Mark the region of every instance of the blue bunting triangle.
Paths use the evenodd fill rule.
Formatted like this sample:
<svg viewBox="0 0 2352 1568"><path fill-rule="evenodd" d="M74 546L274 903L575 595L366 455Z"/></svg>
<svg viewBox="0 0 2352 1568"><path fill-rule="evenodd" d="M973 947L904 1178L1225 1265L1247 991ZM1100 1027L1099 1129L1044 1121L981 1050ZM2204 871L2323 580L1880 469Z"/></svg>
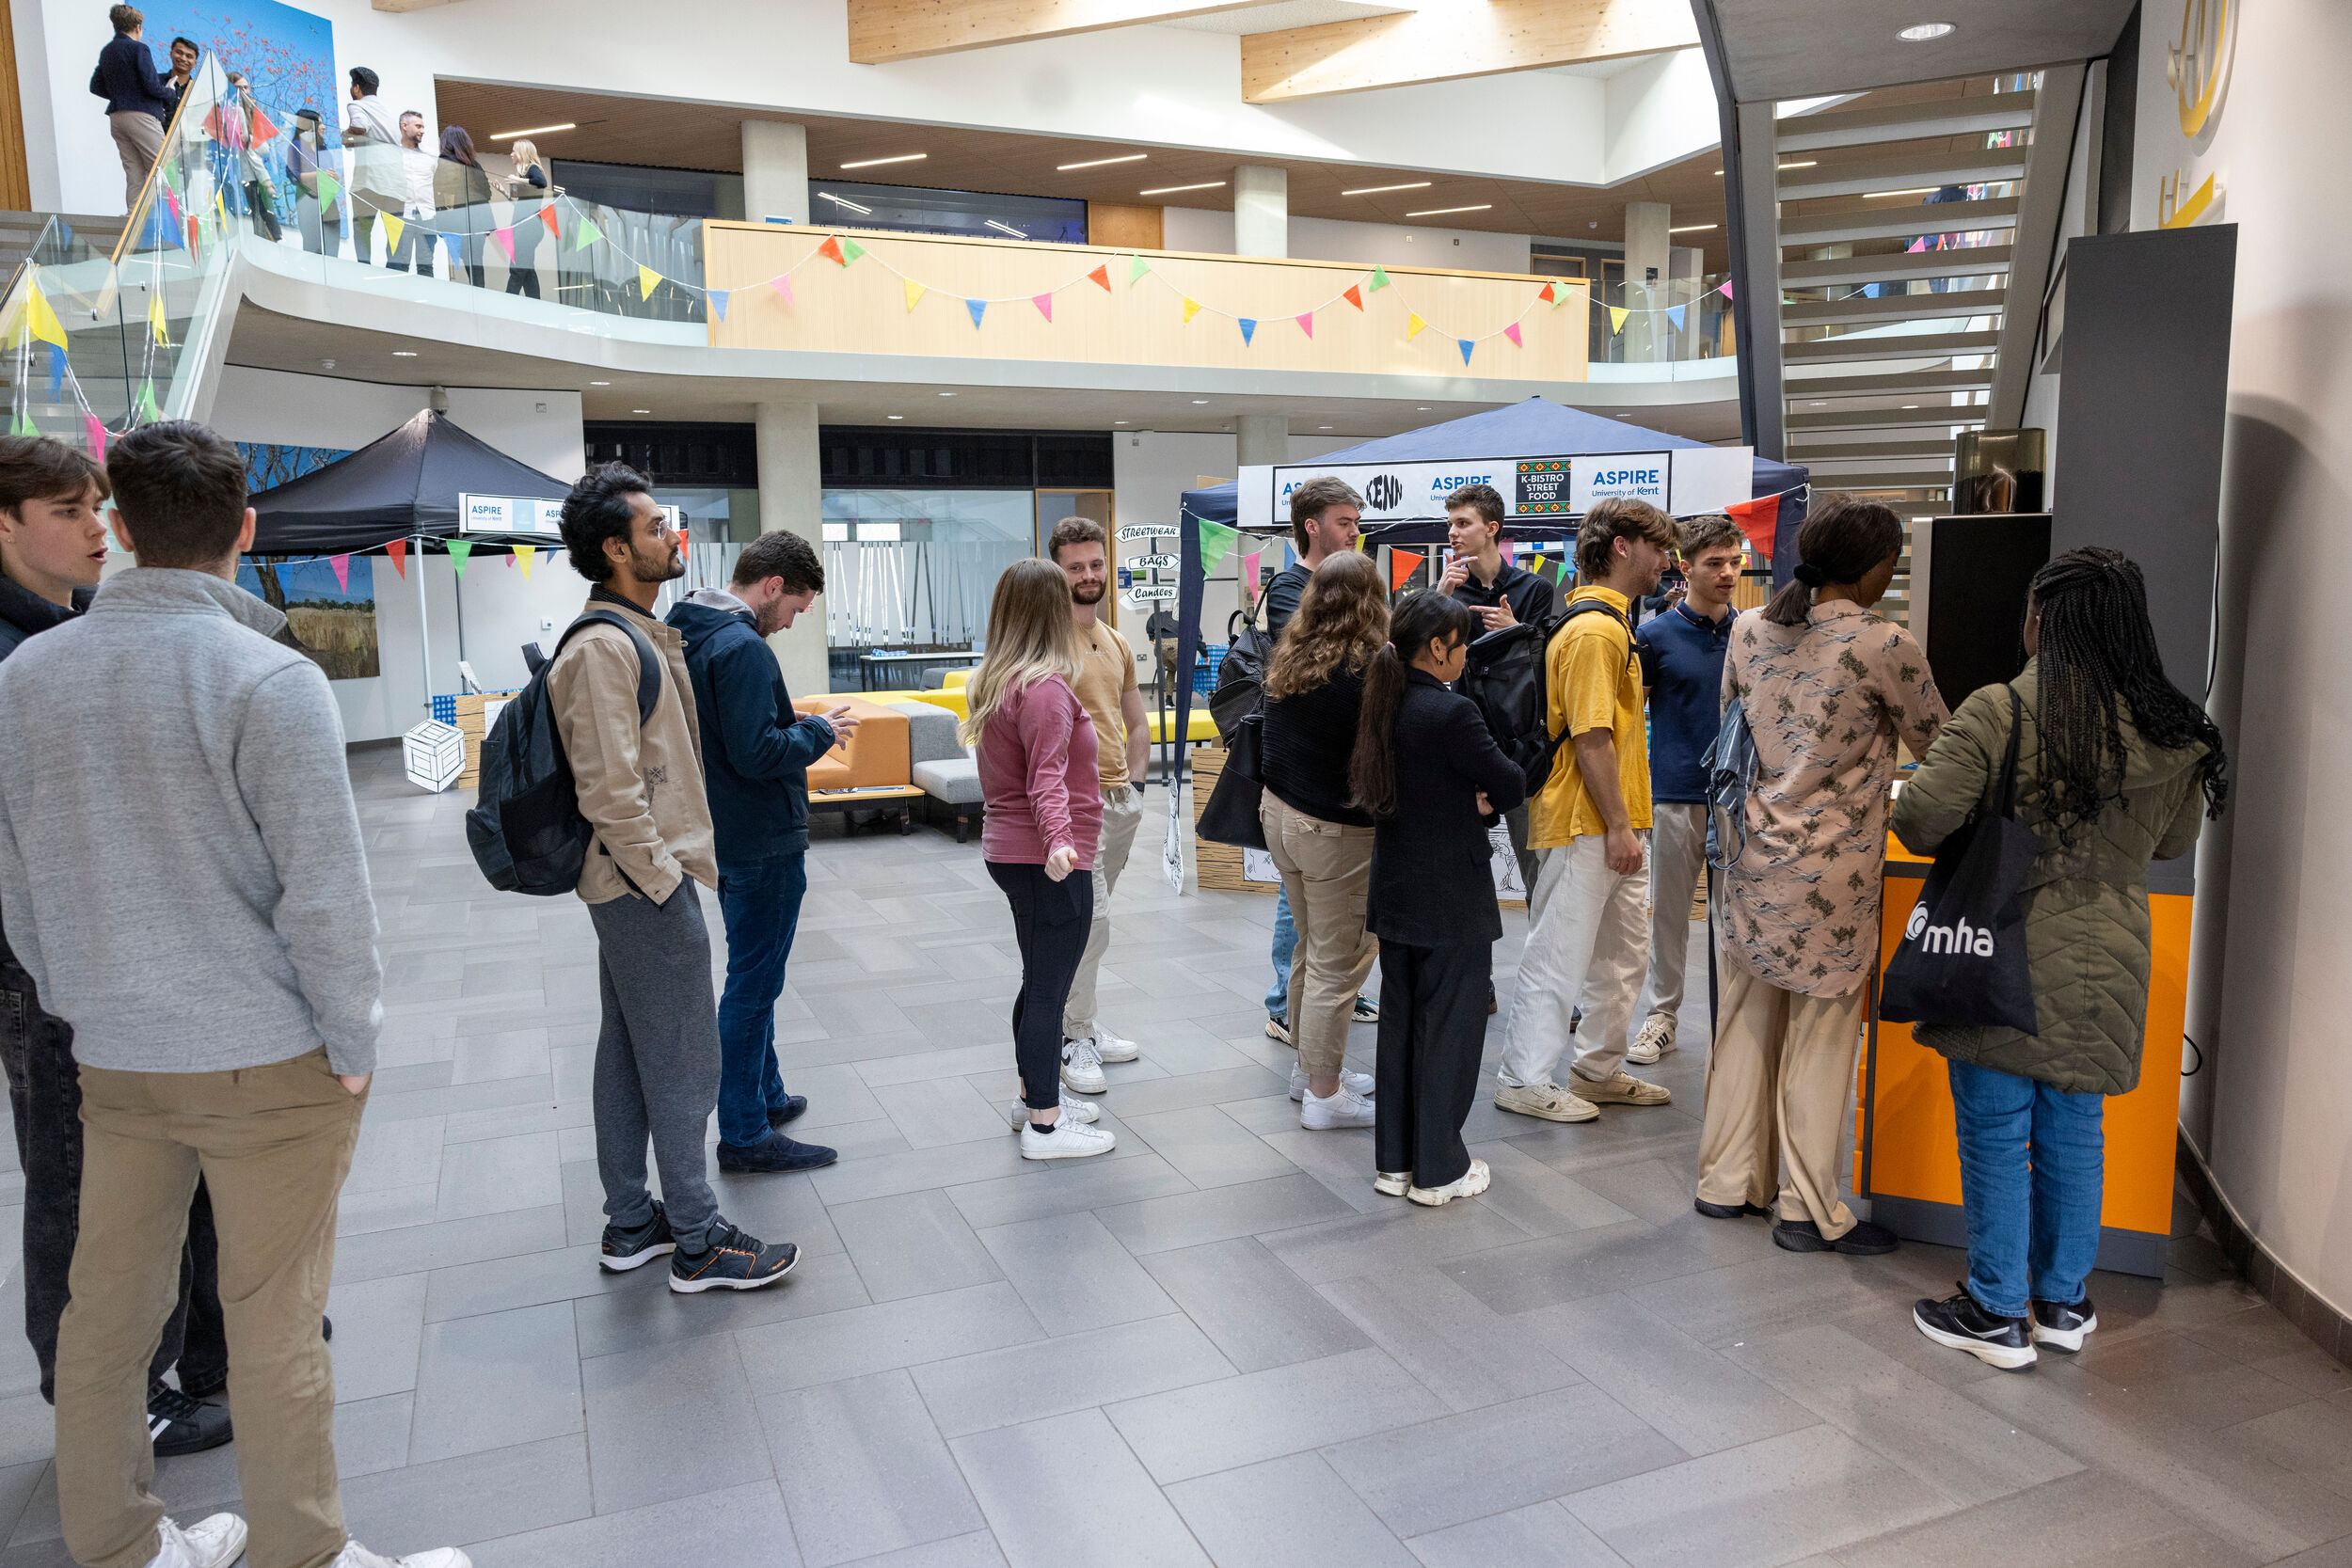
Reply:
<svg viewBox="0 0 2352 1568"><path fill-rule="evenodd" d="M970 314L975 328L980 327L988 301L981 299L966 299L964 302Z"/></svg>
<svg viewBox="0 0 2352 1568"><path fill-rule="evenodd" d="M1473 340L1457 340L1463 361L1466 366L1470 362L1475 344Z"/></svg>
<svg viewBox="0 0 2352 1568"><path fill-rule="evenodd" d="M1238 318L1238 325L1246 345L1249 344L1253 337L1257 320L1248 318Z"/></svg>
<svg viewBox="0 0 2352 1568"><path fill-rule="evenodd" d="M726 311L731 290L706 290L709 307L719 321L723 323L726 317Z"/></svg>
<svg viewBox="0 0 2352 1568"><path fill-rule="evenodd" d="M1678 332L1683 328L1687 307L1677 306L1666 309L1666 313L1674 329Z"/></svg>

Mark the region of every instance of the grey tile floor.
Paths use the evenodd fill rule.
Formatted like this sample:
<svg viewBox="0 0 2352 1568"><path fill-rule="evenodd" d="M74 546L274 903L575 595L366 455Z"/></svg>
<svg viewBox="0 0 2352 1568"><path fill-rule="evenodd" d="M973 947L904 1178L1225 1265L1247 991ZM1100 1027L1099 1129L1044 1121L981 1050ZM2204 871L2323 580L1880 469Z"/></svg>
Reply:
<svg viewBox="0 0 2352 1568"><path fill-rule="evenodd" d="M1562 1128L1476 1109L1468 1132L1497 1178L1485 1199L1425 1212L1371 1194L1369 1132L1303 1133L1284 1092L1289 1053L1262 1037L1268 898L1168 892L1147 838L1120 893L1103 1004L1144 1058L1110 1070L1115 1155L1071 1166L1025 1164L996 1111L1010 1095L1011 930L977 850L938 832L820 837L778 1037L788 1084L813 1102L802 1132L839 1146L841 1164L812 1176L717 1179L730 1217L807 1252L785 1286L751 1296L670 1296L658 1270L607 1278L595 1266L600 1217L587 1096L596 1008L592 933L580 906L490 894L464 851L459 797L421 798L373 751L354 762L382 915L388 1019L381 1072L344 1199L332 1306L344 1505L355 1532L384 1550L461 1542L484 1568L1228 1564L1228 1568L1977 1564L2352 1565L2352 1379L2239 1284L2185 1212L2168 1279L2095 1278L2103 1326L2086 1354L2013 1377L1928 1345L1907 1322L1913 1297L1948 1291L1963 1259L1927 1246L1871 1260L1780 1254L1760 1222L1711 1223L1690 1212L1704 1055L1687 1048L1660 1069L1677 1102ZM61 1563L49 1433L10 1278L0 1300L0 1568ZM185 1515L235 1498L233 1449L163 1464L158 1488ZM1522 921L1497 951L1507 997ZM1703 983L1683 1033L1703 1039Z"/></svg>

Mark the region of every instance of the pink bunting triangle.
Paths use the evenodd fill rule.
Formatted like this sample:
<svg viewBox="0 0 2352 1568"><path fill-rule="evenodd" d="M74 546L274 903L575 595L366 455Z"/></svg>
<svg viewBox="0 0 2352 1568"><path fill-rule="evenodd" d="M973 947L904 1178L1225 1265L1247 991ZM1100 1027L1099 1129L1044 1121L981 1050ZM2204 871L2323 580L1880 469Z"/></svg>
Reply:
<svg viewBox="0 0 2352 1568"><path fill-rule="evenodd" d="M515 261L514 232L513 228L509 226L492 230L491 238L500 248L510 264Z"/></svg>
<svg viewBox="0 0 2352 1568"><path fill-rule="evenodd" d="M791 280L788 275L781 275L770 280L770 285L787 306L796 303Z"/></svg>
<svg viewBox="0 0 2352 1568"><path fill-rule="evenodd" d="M1514 345L1523 347L1523 342L1520 327L1518 323L1511 323L1503 329L1504 335Z"/></svg>
<svg viewBox="0 0 2352 1568"><path fill-rule="evenodd" d="M333 570L339 584L339 591L347 592L351 557L347 553L332 555L328 558L330 566Z"/></svg>
<svg viewBox="0 0 2352 1568"><path fill-rule="evenodd" d="M1311 339L1313 335L1313 313L1310 311L1297 315L1295 320L1308 337Z"/></svg>
<svg viewBox="0 0 2352 1568"><path fill-rule="evenodd" d="M1050 293L1032 295L1032 302L1049 323L1053 320L1053 297Z"/></svg>
<svg viewBox="0 0 2352 1568"><path fill-rule="evenodd" d="M85 415L85 423L91 456L103 463L107 445L107 431L102 420L96 415Z"/></svg>

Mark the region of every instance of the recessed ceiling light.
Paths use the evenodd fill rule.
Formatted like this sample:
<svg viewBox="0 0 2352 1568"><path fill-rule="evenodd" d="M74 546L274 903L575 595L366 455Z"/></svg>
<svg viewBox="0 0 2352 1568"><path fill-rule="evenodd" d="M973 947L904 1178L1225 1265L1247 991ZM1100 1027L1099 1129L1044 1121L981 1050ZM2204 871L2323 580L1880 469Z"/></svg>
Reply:
<svg viewBox="0 0 2352 1568"><path fill-rule="evenodd" d="M637 408L632 410L632 413L640 415L648 415L653 411L648 408Z"/></svg>
<svg viewBox="0 0 2352 1568"><path fill-rule="evenodd" d="M844 163L839 166L843 170L848 170L927 160L928 152L915 152Z"/></svg>
<svg viewBox="0 0 2352 1568"><path fill-rule="evenodd" d="M1942 187L1913 187L1901 189L1867 192L1864 193L1865 198L1910 196L1930 194Z"/></svg>
<svg viewBox="0 0 2352 1568"><path fill-rule="evenodd" d="M1903 28L1899 31L1898 38L1905 41L1931 41L1947 37L1956 31L1956 24L1949 22L1929 22Z"/></svg>
<svg viewBox="0 0 2352 1568"><path fill-rule="evenodd" d="M985 226L1015 238L1025 239L1026 234L1017 229L991 218L983 221Z"/></svg>
<svg viewBox="0 0 2352 1568"><path fill-rule="evenodd" d="M1204 405L1208 404L1210 400L1204 399L1196 399L1190 401L1196 405Z"/></svg>
<svg viewBox="0 0 2352 1568"><path fill-rule="evenodd" d="M393 356L405 357L416 357L420 356L417 351L392 351Z"/></svg>
<svg viewBox="0 0 2352 1568"><path fill-rule="evenodd" d="M889 420L903 420L904 416L897 414L893 414L886 417Z"/></svg>
<svg viewBox="0 0 2352 1568"><path fill-rule="evenodd" d="M1682 233L1712 230L1718 226L1712 223L1704 224L1691 225L1670 228L1669 233Z"/></svg>
<svg viewBox="0 0 2352 1568"><path fill-rule="evenodd" d="M1434 182L1429 181L1417 182L1345 190L1342 192L1342 196L1357 196L1414 189L1427 188Z"/></svg>
<svg viewBox="0 0 2352 1568"><path fill-rule="evenodd" d="M592 381L589 385L596 387L604 387L612 385L610 381L598 380L596 381Z"/></svg>
<svg viewBox="0 0 2352 1568"><path fill-rule="evenodd" d="M1116 425L1125 425L1131 423L1128 420L1121 420L1113 421Z"/></svg>
<svg viewBox="0 0 2352 1568"><path fill-rule="evenodd" d="M1917 409L1922 405L1916 404L1906 404L1901 406L1905 409Z"/></svg>
<svg viewBox="0 0 2352 1568"><path fill-rule="evenodd" d="M816 194L820 198L862 215L870 215L872 209L829 192L820 191Z"/></svg>
<svg viewBox="0 0 2352 1568"><path fill-rule="evenodd" d="M1825 406L1825 400L1823 401L1815 401L1811 402L1810 406L1819 407Z"/></svg>
<svg viewBox="0 0 2352 1568"><path fill-rule="evenodd" d="M488 140L510 140L515 138L547 135L577 129L577 122L564 122L526 129L492 134Z"/></svg>
<svg viewBox="0 0 2352 1568"><path fill-rule="evenodd" d="M1216 181L1173 186L1141 190L1138 194L1142 196L1152 196L1209 189L1222 188L1228 182Z"/></svg>
<svg viewBox="0 0 2352 1568"><path fill-rule="evenodd" d="M940 391L937 395L941 397L953 397L959 394L953 391Z"/></svg>
<svg viewBox="0 0 2352 1568"><path fill-rule="evenodd" d="M1473 212L1490 210L1493 204L1487 203L1406 213L1407 217L1415 217Z"/></svg>
<svg viewBox="0 0 2352 1568"><path fill-rule="evenodd" d="M1416 411L1429 411L1429 405L1418 405Z"/></svg>
<svg viewBox="0 0 2352 1568"><path fill-rule="evenodd" d="M1324 431L1331 431L1334 427L1327 424L1318 426L1318 429Z"/></svg>
<svg viewBox="0 0 2352 1568"><path fill-rule="evenodd" d="M1147 153L1135 153L1077 162L1057 166L1057 171L1069 171L1141 161L1147 158Z"/></svg>
<svg viewBox="0 0 2352 1568"><path fill-rule="evenodd" d="M1782 162L1776 166L1779 170L1790 170L1818 166L1818 160Z"/></svg>

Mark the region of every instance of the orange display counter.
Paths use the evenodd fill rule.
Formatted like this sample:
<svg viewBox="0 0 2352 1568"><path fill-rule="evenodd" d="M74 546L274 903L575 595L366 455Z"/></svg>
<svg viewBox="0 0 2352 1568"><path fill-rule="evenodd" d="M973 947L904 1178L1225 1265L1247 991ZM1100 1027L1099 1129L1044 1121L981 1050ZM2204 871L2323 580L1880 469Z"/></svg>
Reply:
<svg viewBox="0 0 2352 1568"><path fill-rule="evenodd" d="M2153 956L2140 1083L2132 1093L2108 1099L2105 1114L2106 1163L2102 1240L2097 1268L2161 1277L2170 1228L2192 895L2161 894L2151 897ZM1860 1069L1855 1190L1871 1200L1871 1217L1906 1239L1955 1246L1966 1245L1954 1116L1945 1058L1914 1040L1911 1026L1878 1018L1875 982L1867 1045ZM1889 835L1882 912L1881 974L1894 953L1931 863L1901 848Z"/></svg>

